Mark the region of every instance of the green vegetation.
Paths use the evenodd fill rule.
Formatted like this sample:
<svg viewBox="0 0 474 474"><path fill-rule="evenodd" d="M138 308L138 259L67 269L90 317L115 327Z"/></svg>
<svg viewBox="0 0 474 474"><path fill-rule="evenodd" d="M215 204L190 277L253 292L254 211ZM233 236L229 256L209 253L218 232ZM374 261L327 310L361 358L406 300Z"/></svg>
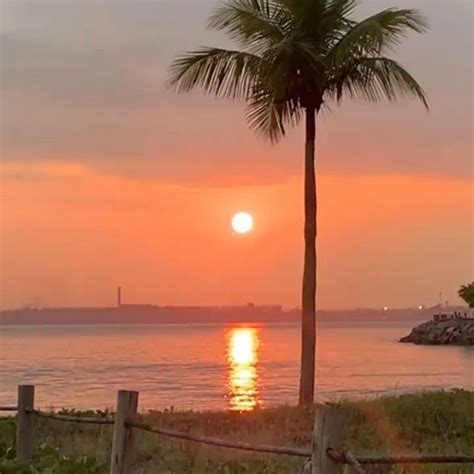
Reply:
<svg viewBox="0 0 474 474"><path fill-rule="evenodd" d="M187 92L199 87L212 96L243 100L247 107L247 117L250 128L274 142L284 136L287 128L295 126L304 119L306 135L305 157L304 228L305 246L302 297L302 356L299 404L308 404L313 402L315 373L315 321L317 205L315 171L316 118L327 108L347 98L353 98L376 102L384 99L391 101L406 97L416 97L427 107L427 99L422 88L406 69L390 57L394 50L410 32L424 33L427 28L427 21L417 10L388 8L360 21L354 19L358 0L227 0L216 7L209 20L209 27L225 32L237 45L237 49L201 48L182 55L172 63L170 84L179 92Z"/></svg>
<svg viewBox="0 0 474 474"><path fill-rule="evenodd" d="M17 462L15 459L15 422L11 419L1 419L0 426L0 474L14 474L108 474L108 470L105 464L100 462L94 456L78 455L65 455L61 453L59 448L55 448L41 441L35 448L33 459L28 462Z"/></svg>
<svg viewBox="0 0 474 474"><path fill-rule="evenodd" d="M348 421L347 446L357 454L474 454L474 392L458 390L382 398L370 401L346 402L340 404L347 413ZM106 473L110 454L112 426L103 425L81 425L37 418L35 426L38 446L33 463L19 467L12 461L14 450L14 423L12 419L0 419L0 473L38 473L59 474ZM150 411L142 416L145 422L190 432L255 443L309 447L315 408L280 407L273 409L263 409L251 413ZM143 432L137 432L135 457L137 474L165 473L281 474L298 473L304 460L287 456L264 455L207 446L190 442L170 439ZM474 466L425 466L393 468L392 473L407 473L472 474ZM108 412L99 412L98 416L106 416ZM88 417L98 413L86 412ZM78 415L83 412L68 413Z"/></svg>
<svg viewBox="0 0 474 474"><path fill-rule="evenodd" d="M458 295L467 303L470 308L474 308L474 281L470 283L465 285L461 286L458 292Z"/></svg>

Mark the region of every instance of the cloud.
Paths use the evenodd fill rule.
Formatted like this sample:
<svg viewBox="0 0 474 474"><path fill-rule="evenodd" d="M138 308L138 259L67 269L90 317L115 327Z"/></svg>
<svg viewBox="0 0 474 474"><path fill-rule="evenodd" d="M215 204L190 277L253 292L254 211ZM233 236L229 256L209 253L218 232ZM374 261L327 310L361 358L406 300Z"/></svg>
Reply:
<svg viewBox="0 0 474 474"><path fill-rule="evenodd" d="M165 80L169 62L178 53L203 44L227 45L225 38L205 30L205 19L214 2L201 0L149 1L144 2L99 0L94 2L18 0L2 4L1 38L1 143L3 160L9 162L69 162L83 164L105 173L130 175L136 179L149 178L168 180L186 179L207 182L248 182L249 178L272 180L301 173L302 133L295 130L280 146L272 147L255 137L246 129L242 105L215 101L197 93L179 97L165 89ZM409 44L401 50L400 57L429 92L432 108L428 115L414 102L373 106L349 103L320 120L318 131L318 164L320 172L338 174L408 174L447 175L468 178L472 175L472 67L466 59L473 52L468 36L471 27L468 3L425 2L418 0L415 4L431 18L432 30L428 36L408 38ZM362 14L369 14L374 7L371 1L362 4ZM397 5L406 7L407 1L397 0ZM377 8L389 6L382 0Z"/></svg>

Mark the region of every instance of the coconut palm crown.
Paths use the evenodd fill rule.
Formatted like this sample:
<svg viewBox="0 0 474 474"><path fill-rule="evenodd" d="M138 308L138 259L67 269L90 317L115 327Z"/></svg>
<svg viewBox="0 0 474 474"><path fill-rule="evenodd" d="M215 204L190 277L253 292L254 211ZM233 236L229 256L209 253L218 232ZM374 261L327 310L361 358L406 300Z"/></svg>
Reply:
<svg viewBox="0 0 474 474"><path fill-rule="evenodd" d="M236 50L203 47L177 58L172 64L170 82L180 93L199 87L211 95L242 99L247 103L249 125L274 141L284 135L287 126L297 124L305 108L318 110L328 101L340 101L345 96L375 101L386 99L392 101L404 96L413 95L427 105L426 95L414 78L396 61L386 56L397 46L410 30L420 33L426 30L427 22L417 10L389 8L359 22L351 18L358 0L231 0L218 6L209 18L209 26L227 33L242 49Z"/></svg>
<svg viewBox="0 0 474 474"><path fill-rule="evenodd" d="M325 107L346 97L374 101L385 99L392 101L408 96L418 98L427 107L427 98L422 88L407 70L389 56L411 30L422 34L428 27L425 19L417 10L390 8L379 12L361 21L352 18L359 1L355 0L228 0L216 7L209 19L209 26L226 33L239 46L234 50L203 47L180 56L171 65L170 85L181 93L201 87L206 93L220 97L244 100L246 105L249 127L274 142L284 136L287 128L297 125L304 115L306 126L305 179L305 252L302 305L302 360L299 403L311 403L314 395L315 352L316 228L316 194L314 161L315 117Z"/></svg>

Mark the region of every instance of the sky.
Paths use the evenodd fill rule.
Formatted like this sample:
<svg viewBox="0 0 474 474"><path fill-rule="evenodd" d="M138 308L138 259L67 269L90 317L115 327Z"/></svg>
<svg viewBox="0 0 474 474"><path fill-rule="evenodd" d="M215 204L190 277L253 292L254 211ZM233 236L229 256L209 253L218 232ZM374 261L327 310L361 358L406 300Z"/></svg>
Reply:
<svg viewBox="0 0 474 474"><path fill-rule="evenodd" d="M299 307L303 256L303 165L304 139L302 127L292 130L282 142L273 146L246 129L243 104L216 100L198 92L178 96L165 87L169 64L176 55L202 45L230 46L225 36L205 29L207 15L216 3L206 0L0 0L0 98L1 126L0 307L92 305L114 305L116 285L122 285L124 303L209 304L281 303L286 307ZM371 104L347 101L317 119L317 162L319 199L318 270L318 307L331 308L432 305L443 299L457 305L457 287L474 278L473 105L473 4L467 0L362 0L357 16L361 18L389 6L420 8L431 24L428 35L410 35L394 56L415 75L429 96L430 112L410 99L394 104ZM229 226L233 213L243 210L254 214L255 230L244 236L234 234Z"/></svg>

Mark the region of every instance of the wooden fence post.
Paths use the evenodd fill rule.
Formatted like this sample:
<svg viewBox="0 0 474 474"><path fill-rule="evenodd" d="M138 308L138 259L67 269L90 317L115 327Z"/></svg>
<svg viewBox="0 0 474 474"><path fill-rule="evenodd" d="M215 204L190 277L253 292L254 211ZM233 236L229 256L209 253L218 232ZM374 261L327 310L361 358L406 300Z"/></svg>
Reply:
<svg viewBox="0 0 474 474"><path fill-rule="evenodd" d="M137 412L138 400L138 392L132 391L118 391L115 420L114 425L113 441L111 459L110 474L129 474L132 472L133 458L133 450L134 430L126 426L124 422L130 422L135 420Z"/></svg>
<svg viewBox="0 0 474 474"><path fill-rule="evenodd" d="M343 474L344 470L344 464L333 461L327 454L327 449L332 448L337 450L341 449L344 439L344 428L345 422L343 413L336 408L322 405L318 405L316 409L315 425L313 435L312 458L312 474Z"/></svg>
<svg viewBox="0 0 474 474"><path fill-rule="evenodd" d="M24 461L32 458L34 446L33 445L33 415L31 411L34 409L34 385L19 385L18 388L17 413L16 422L16 453L18 461Z"/></svg>

